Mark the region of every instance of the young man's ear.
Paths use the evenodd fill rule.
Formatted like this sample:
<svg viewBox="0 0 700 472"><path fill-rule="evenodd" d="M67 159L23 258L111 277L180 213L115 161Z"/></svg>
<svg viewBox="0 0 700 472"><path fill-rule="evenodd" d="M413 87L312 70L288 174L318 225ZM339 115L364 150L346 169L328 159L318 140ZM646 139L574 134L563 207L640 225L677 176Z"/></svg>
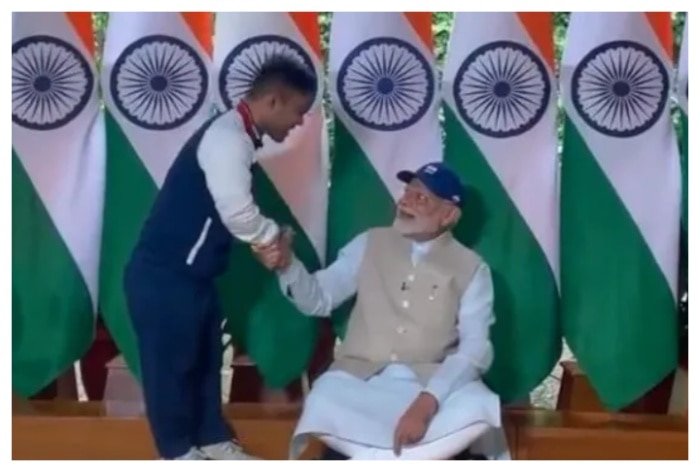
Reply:
<svg viewBox="0 0 700 472"><path fill-rule="evenodd" d="M276 93L270 93L266 98L266 104L269 109L273 109L277 106L279 99Z"/></svg>
<svg viewBox="0 0 700 472"><path fill-rule="evenodd" d="M280 105L288 102L290 96L293 92L285 85L281 85L275 89L274 95L276 99L276 105Z"/></svg>

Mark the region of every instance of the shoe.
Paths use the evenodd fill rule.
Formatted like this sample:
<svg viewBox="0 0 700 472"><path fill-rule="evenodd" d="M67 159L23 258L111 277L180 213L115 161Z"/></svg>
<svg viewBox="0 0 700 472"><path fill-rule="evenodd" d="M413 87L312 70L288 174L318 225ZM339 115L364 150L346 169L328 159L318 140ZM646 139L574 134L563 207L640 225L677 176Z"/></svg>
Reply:
<svg viewBox="0 0 700 472"><path fill-rule="evenodd" d="M174 460L206 460L207 458L200 450L195 448L191 448L188 452L180 456L174 458Z"/></svg>
<svg viewBox="0 0 700 472"><path fill-rule="evenodd" d="M327 446L319 460L348 460L349 457Z"/></svg>
<svg viewBox="0 0 700 472"><path fill-rule="evenodd" d="M453 460L489 460L485 455L476 453L472 453L468 448L453 457Z"/></svg>
<svg viewBox="0 0 700 472"><path fill-rule="evenodd" d="M242 447L237 443L233 441L227 441L219 443L201 447L200 450L207 459L214 460L257 460L260 459L244 452Z"/></svg>

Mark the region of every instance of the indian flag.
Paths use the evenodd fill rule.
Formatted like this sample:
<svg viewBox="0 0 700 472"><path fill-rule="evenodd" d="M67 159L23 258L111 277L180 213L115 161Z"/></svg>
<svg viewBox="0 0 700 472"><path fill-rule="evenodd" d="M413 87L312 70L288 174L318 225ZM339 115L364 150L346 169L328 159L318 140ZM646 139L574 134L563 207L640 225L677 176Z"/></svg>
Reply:
<svg viewBox="0 0 700 472"><path fill-rule="evenodd" d="M355 236L371 227L391 224L394 216L395 201L401 196L403 185L395 176L402 169L415 169L429 161L442 161L442 146L438 115L439 104L434 64L431 13L355 13L333 14L330 42L329 84L335 116L335 154L332 166L328 224L328 261L334 260L339 250ZM337 319L337 330L343 333L347 314L347 307Z"/></svg>
<svg viewBox="0 0 700 472"><path fill-rule="evenodd" d="M106 108L107 138L107 175L100 280L100 301L102 317L131 370L140 377L136 343L126 305L123 286L123 272L157 192L181 147L194 131L211 115L213 106L209 98L209 75L212 47L212 13L110 13L105 40L101 80Z"/></svg>
<svg viewBox="0 0 700 472"><path fill-rule="evenodd" d="M491 330L496 359L487 376L488 383L506 402L526 397L551 371L561 353L561 334L558 316L558 177L552 17L550 13L457 13L451 37L443 80L443 95L445 102L446 162L459 173L470 188L463 217L454 233L460 240L478 252L490 266L494 280L496 324Z"/></svg>
<svg viewBox="0 0 700 472"><path fill-rule="evenodd" d="M612 409L622 408L639 398L675 369L677 362L677 319L676 306L681 188L678 147L673 131L668 101L673 47L670 13L574 13L571 17L563 60L561 81L566 117L563 155L561 213L562 320L564 333L573 352L605 405Z"/></svg>
<svg viewBox="0 0 700 472"><path fill-rule="evenodd" d="M224 109L232 107L243 97L263 63L273 56L280 55L293 59L314 73L318 80L316 99L302 126L294 129L283 143L277 144L266 136L257 157L261 167L254 166L253 193L262 213L283 225L291 225L295 230L294 251L310 271L321 268L325 251L325 243L328 179L328 152L322 103L323 89L323 74L320 37L317 13L266 12L262 13L217 13L215 29L213 89L218 107ZM317 338L318 322L301 314L282 296L275 275L258 263L247 246L237 245L233 249L231 268L220 280L223 308L229 319L228 327L236 346L245 350L255 362L267 385L274 388L284 387L303 373L312 357Z"/></svg>
<svg viewBox="0 0 700 472"><path fill-rule="evenodd" d="M105 163L104 121L99 109L94 54L94 41L90 13L53 13L13 13L12 50L12 357L13 391L23 396L35 394L67 369L86 352L92 342L98 292L99 247L101 238Z"/></svg>

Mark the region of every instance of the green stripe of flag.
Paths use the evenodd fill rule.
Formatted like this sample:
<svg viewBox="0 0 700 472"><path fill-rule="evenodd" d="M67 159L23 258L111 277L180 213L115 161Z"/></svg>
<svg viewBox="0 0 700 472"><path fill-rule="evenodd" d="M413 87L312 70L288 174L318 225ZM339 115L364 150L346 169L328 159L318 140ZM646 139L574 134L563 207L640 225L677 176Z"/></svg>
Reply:
<svg viewBox="0 0 700 472"><path fill-rule="evenodd" d="M12 163L12 390L24 397L35 394L64 372L87 351L92 341L94 330L94 314L88 289L75 261L38 195L19 158L13 149Z"/></svg>
<svg viewBox="0 0 700 472"><path fill-rule="evenodd" d="M462 218L455 231L455 236L464 244L472 248L483 257L491 269L494 288L494 309L496 321L491 333L495 354L494 362L486 377L486 382L507 402L525 397L545 379L555 365L561 354L561 331L558 317L559 299L555 279L544 253L526 222L522 217L505 189L476 144L465 130L449 106L445 106L446 162L462 176L469 189Z"/></svg>
<svg viewBox="0 0 700 472"><path fill-rule="evenodd" d="M639 229L575 126L567 116L565 127L562 179L562 226L561 230L562 290L562 313L564 334L579 362L606 407L613 409L625 407L653 387L675 368L677 361L677 318L673 295L663 274Z"/></svg>

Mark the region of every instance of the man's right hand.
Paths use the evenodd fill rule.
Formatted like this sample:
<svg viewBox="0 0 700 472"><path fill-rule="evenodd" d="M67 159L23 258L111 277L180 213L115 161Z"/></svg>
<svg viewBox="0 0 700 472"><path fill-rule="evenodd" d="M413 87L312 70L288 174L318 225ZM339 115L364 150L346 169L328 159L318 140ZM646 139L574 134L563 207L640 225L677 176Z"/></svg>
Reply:
<svg viewBox="0 0 700 472"><path fill-rule="evenodd" d="M282 271L288 268L291 263L293 254L291 247L294 233L290 227L285 227L278 238L270 244L264 245L253 245L252 249L258 260L268 269Z"/></svg>

